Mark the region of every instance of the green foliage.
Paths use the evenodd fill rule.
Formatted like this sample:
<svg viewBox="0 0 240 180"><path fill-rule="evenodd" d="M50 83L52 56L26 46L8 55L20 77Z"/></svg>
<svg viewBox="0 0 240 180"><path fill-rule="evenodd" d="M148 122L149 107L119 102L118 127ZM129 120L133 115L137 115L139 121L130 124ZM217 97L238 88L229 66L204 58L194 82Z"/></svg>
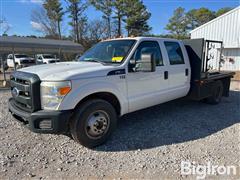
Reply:
<svg viewBox="0 0 240 180"><path fill-rule="evenodd" d="M126 28L129 36L141 36L147 34L151 29L147 22L151 16L151 13L147 11L147 9L143 2L138 0L132 0L130 1L126 1L126 21L125 19L126 24Z"/></svg>
<svg viewBox="0 0 240 180"><path fill-rule="evenodd" d="M46 9L48 18L51 20L56 22L58 27L58 31L59 39L61 39L61 29L60 24L62 20L64 14L63 9L61 6L61 4L59 0L46 0L43 5L44 8Z"/></svg>
<svg viewBox="0 0 240 180"><path fill-rule="evenodd" d="M111 20L113 5L113 1L111 0L89 0L89 1L96 9L101 11L103 14L103 18L107 20L108 30L108 37L111 38Z"/></svg>
<svg viewBox="0 0 240 180"><path fill-rule="evenodd" d="M69 16L68 16L71 20L71 22L69 22L69 25L72 26L72 35L74 40L79 43L82 38L85 25L87 21L87 17L84 14L85 11L87 7L87 4L82 2L81 0L66 0L68 4L67 9L68 14L69 12Z"/></svg>
<svg viewBox="0 0 240 180"><path fill-rule="evenodd" d="M204 24L210 21L216 17L214 12L206 8L201 8L197 9L193 9L187 12L186 15L187 22L187 26L189 30L195 29L195 28Z"/></svg>
<svg viewBox="0 0 240 180"><path fill-rule="evenodd" d="M126 0L115 0L113 3L115 16L112 18L115 18L117 21L117 35L118 37L122 36L122 23L124 16L125 18L127 8L126 7Z"/></svg>
<svg viewBox="0 0 240 180"><path fill-rule="evenodd" d="M185 9L181 7L178 7L174 12L173 16L169 19L169 23L167 24L166 29L172 34L173 38L181 39L186 38L187 38L187 21L185 13Z"/></svg>
<svg viewBox="0 0 240 180"><path fill-rule="evenodd" d="M230 11L231 10L233 9L229 7L224 7L226 8L222 8L218 10L215 14L216 17L218 17Z"/></svg>
<svg viewBox="0 0 240 180"><path fill-rule="evenodd" d="M195 12L195 16L197 21L197 25L200 26L210 21L215 18L215 13L212 11L206 8L199 8L201 9L197 9Z"/></svg>
<svg viewBox="0 0 240 180"><path fill-rule="evenodd" d="M167 24L166 29L169 31L173 38L181 39L190 37L189 36L189 31L194 29L204 24L221 15L232 9L230 8L225 8L219 9L215 14L215 12L203 7L198 9L192 9L187 12L185 12L184 8L180 7L174 11L173 16L169 19L169 23Z"/></svg>
<svg viewBox="0 0 240 180"><path fill-rule="evenodd" d="M134 36L138 36L143 35L149 32L151 29L147 23L147 22L151 15L147 10L145 5L144 5L142 1L138 0L130 0L132 1L126 0L90 0L90 3L95 6L96 9L102 11L104 15L103 18L107 19L108 27L109 37L111 37L111 32L113 28L111 28L111 18L117 19L116 20L117 24L117 35L120 36L122 35L122 23L125 22L126 24L126 28L129 36L134 35ZM112 17L113 12L115 16Z"/></svg>

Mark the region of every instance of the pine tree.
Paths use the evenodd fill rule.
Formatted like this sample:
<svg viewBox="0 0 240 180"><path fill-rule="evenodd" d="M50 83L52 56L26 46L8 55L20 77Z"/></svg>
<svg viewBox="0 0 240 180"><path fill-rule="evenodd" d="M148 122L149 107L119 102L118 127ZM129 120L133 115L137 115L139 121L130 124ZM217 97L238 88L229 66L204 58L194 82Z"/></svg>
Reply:
<svg viewBox="0 0 240 180"><path fill-rule="evenodd" d="M122 22L125 15L126 17L126 12L127 14L126 9L127 9L126 6L126 0L115 0L113 3L115 16L113 18L117 19L117 33L118 37L122 36Z"/></svg>
<svg viewBox="0 0 240 180"><path fill-rule="evenodd" d="M73 29L72 30L73 35L76 42L80 43L80 39L82 39L83 33L83 27L87 20L87 18L84 14L85 11L87 7L87 5L80 0L67 0L68 3L67 12L69 12L69 17L71 20L72 21L68 24L71 25Z"/></svg>
<svg viewBox="0 0 240 180"><path fill-rule="evenodd" d="M132 0L130 1L126 1L126 5L125 7L126 15L127 19L125 20L126 24L126 28L129 36L133 35L134 36L140 36L145 34L149 32L151 29L147 22L151 16L151 13L147 11L146 7L141 0Z"/></svg>
<svg viewBox="0 0 240 180"><path fill-rule="evenodd" d="M218 17L230 11L231 10L233 9L230 7L225 7L220 9L215 13L216 18L217 17Z"/></svg>
<svg viewBox="0 0 240 180"><path fill-rule="evenodd" d="M113 10L112 11L113 7L113 1L111 0L89 0L92 5L98 10L100 10L103 14L103 18L106 19L108 27L108 38L111 38L111 21Z"/></svg>
<svg viewBox="0 0 240 180"><path fill-rule="evenodd" d="M58 30L58 35L60 40L61 38L61 22L64 14L63 9L61 6L61 4L59 0L46 0L43 5L43 6L46 10L47 11L47 15L49 18L51 20L55 22L56 22Z"/></svg>
<svg viewBox="0 0 240 180"><path fill-rule="evenodd" d="M174 38L180 39L188 37L187 36L187 23L185 13L185 9L181 7L178 7L174 12L173 16L169 19L169 23L167 24L166 29L170 31Z"/></svg>

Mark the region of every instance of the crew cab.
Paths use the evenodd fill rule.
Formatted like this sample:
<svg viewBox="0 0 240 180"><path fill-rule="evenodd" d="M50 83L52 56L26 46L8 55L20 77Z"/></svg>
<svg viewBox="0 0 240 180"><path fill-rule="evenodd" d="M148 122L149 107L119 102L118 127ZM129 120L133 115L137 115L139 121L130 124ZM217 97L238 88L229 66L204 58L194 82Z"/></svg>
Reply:
<svg viewBox="0 0 240 180"><path fill-rule="evenodd" d="M37 63L40 64L48 64L53 63L60 62L60 60L56 58L57 57L51 54L38 54L36 55Z"/></svg>
<svg viewBox="0 0 240 180"><path fill-rule="evenodd" d="M235 74L231 72L211 71L206 66L208 60L205 51L206 44L212 42L201 39L182 41L172 39L168 39L145 37L137 37L135 38L122 38L104 41L97 44L80 57L78 62L66 62L23 68L13 73L11 77L11 88L12 96L9 100L9 110L16 119L27 127L32 131L38 133L51 133L60 134L71 133L74 140L87 147L91 148L104 143L116 127L117 123L117 119L125 114L152 106L183 97L199 100L212 104L218 104L223 96L229 96L229 91L230 79Z"/></svg>
<svg viewBox="0 0 240 180"><path fill-rule="evenodd" d="M20 68L29 66L34 65L35 65L35 61L34 58L27 56L29 55L23 54L9 54L7 57L7 63L8 67L13 68L19 69Z"/></svg>

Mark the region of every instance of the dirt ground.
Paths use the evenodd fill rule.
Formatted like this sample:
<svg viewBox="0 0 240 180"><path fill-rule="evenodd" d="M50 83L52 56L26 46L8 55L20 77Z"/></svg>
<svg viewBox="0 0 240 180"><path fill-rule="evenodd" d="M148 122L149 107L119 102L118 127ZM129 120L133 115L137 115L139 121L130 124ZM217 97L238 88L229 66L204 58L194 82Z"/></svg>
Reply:
<svg viewBox="0 0 240 180"><path fill-rule="evenodd" d="M187 101L182 99L163 104L127 115L120 119L117 130L106 144L91 150L83 147L75 142L69 137L62 135L58 135L36 134L23 127L11 117L7 109L7 102L10 95L9 90L0 90L0 179L78 179L127 179L131 178L138 179L195 179L198 175L181 175L181 162L185 161L190 162L194 165L207 165L209 162L211 165L232 166L237 167L237 174L224 175L216 174L206 177L213 179L239 179L240 175L240 93L237 89L240 83L232 83L232 90L229 98L223 98L219 105L209 105L199 102Z"/></svg>

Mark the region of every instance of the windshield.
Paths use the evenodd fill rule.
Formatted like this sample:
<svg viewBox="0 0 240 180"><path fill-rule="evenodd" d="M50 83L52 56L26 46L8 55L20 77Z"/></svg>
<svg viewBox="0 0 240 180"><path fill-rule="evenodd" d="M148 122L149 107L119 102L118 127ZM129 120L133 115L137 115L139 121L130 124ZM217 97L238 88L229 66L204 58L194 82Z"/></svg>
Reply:
<svg viewBox="0 0 240 180"><path fill-rule="evenodd" d="M56 58L52 55L44 55L42 56L46 59L53 59Z"/></svg>
<svg viewBox="0 0 240 180"><path fill-rule="evenodd" d="M97 44L89 50L79 58L79 61L90 61L106 63L120 63L124 60L128 53L131 48L135 42L135 40L112 40L114 41L109 41L101 42Z"/></svg>
<svg viewBox="0 0 240 180"><path fill-rule="evenodd" d="M28 56L26 55L15 55L16 58L28 58Z"/></svg>

